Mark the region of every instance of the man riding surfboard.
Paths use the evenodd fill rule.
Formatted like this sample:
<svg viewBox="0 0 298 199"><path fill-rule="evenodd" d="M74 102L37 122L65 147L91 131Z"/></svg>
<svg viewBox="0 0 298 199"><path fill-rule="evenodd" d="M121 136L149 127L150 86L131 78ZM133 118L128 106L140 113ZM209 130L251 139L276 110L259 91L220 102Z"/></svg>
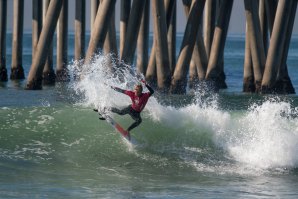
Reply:
<svg viewBox="0 0 298 199"><path fill-rule="evenodd" d="M136 84L133 91L120 89L121 88L111 86L111 88L118 92L128 95L131 98L132 104L124 108L120 109L113 107L110 110L115 113L122 115L129 114L131 117L135 122L130 125L127 129L128 138L130 139L130 134L129 132L134 128L138 126L142 121L140 114L146 105L150 96L154 93L154 91L143 79L142 81L145 85L149 91L149 92L142 93L143 89L142 84ZM102 118L98 119L104 120L103 116ZM94 109L94 111L99 111L96 109Z"/></svg>

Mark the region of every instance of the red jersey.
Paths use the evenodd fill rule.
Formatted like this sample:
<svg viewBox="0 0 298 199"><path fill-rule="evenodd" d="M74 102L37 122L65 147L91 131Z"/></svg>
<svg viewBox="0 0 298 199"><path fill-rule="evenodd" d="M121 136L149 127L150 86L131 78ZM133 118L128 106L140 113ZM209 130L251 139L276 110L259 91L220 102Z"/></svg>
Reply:
<svg viewBox="0 0 298 199"><path fill-rule="evenodd" d="M138 112L141 112L144 108L148 100L151 95L151 93L150 92L144 93L142 93L139 97L135 95L136 94L132 91L126 91L128 90L124 91L124 94L128 95L131 98L132 102L132 109L133 109Z"/></svg>

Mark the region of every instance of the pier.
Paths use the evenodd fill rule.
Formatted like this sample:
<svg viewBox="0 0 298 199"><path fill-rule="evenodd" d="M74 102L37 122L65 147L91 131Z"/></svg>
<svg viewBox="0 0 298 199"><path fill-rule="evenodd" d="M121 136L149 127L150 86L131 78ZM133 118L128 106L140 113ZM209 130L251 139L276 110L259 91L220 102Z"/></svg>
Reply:
<svg viewBox="0 0 298 199"><path fill-rule="evenodd" d="M212 90L216 91L227 88L225 71L224 54L234 0L183 0L183 7L177 7L177 0L77 0L73 2L68 0L32 0L32 62L28 76L25 77L22 58L23 38L23 23L24 13L28 14L24 8L25 0L13 0L13 10L7 10L7 0L0 0L0 81L26 80L26 88L31 90L42 89L43 84L52 85L59 81L65 82L69 80L67 65L69 61L68 52L68 3L75 3L75 22L74 20L75 50L73 54L75 60L83 60L82 64L89 64L97 53L112 54L114 60L118 60L119 67L123 67L121 63L125 63L134 67L145 76L147 81L162 93L185 94L188 88L197 88L205 84ZM246 20L245 47L244 61L243 66L243 92L266 94L294 94L295 90L292 84L287 67L287 58L293 30L297 6L297 0L243 0ZM7 66L6 48L7 22L7 12L13 12L13 23L12 38L13 36L11 66ZM177 9L184 9L186 19L180 51L176 55L177 15ZM120 2L120 23L116 24L115 13L115 4ZM153 41L149 44L149 26L150 20L153 24ZM53 45L55 41L57 55L56 66L53 66ZM91 13L86 13L86 1L90 1L91 9ZM119 42L117 42L116 26L119 27ZM86 23L91 23L91 30L86 31ZM86 14L90 15L90 21L86 21ZM90 40L86 41L86 34L90 34ZM86 50L84 44L88 44Z"/></svg>

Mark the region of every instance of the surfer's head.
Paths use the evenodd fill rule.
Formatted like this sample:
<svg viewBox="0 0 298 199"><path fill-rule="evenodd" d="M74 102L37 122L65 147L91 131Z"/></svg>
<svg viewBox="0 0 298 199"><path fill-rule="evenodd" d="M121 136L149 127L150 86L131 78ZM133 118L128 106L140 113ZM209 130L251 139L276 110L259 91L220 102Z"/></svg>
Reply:
<svg viewBox="0 0 298 199"><path fill-rule="evenodd" d="M136 96L140 96L142 94L143 88L141 84L136 84L138 85L135 85L134 91Z"/></svg>

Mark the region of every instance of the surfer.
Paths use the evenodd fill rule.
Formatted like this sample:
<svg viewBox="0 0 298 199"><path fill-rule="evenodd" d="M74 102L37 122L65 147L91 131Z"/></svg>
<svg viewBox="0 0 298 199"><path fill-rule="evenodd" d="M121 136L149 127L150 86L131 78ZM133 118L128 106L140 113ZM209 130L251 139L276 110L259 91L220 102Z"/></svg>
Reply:
<svg viewBox="0 0 298 199"><path fill-rule="evenodd" d="M146 105L149 98L154 92L154 91L143 79L142 81L149 91L150 92L148 92L143 93L143 88L142 84L136 84L133 91L129 90L124 90L117 87L111 86L111 88L118 92L128 95L131 98L132 104L122 109L120 109L113 107L109 110L114 113L121 115L129 114L131 117L135 122L130 125L127 130L126 130L128 134L128 138L130 139L130 131L139 125L142 121L140 114ZM104 116L98 119L104 120ZM94 111L99 111L96 109L94 109Z"/></svg>

